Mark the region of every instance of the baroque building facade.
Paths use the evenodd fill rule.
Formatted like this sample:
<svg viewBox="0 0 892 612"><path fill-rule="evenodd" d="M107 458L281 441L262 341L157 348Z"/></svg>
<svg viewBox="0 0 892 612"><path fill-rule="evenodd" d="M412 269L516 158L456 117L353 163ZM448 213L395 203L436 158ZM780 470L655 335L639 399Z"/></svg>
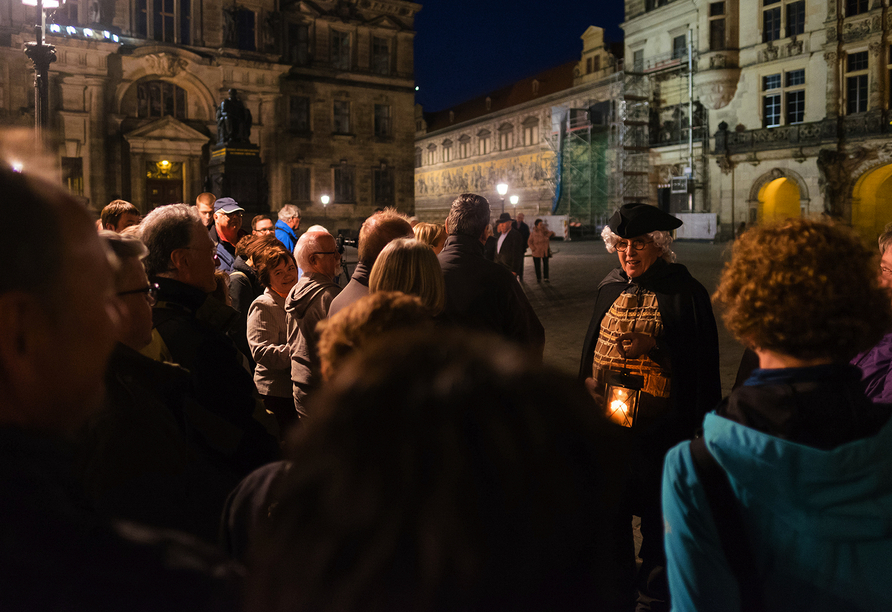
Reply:
<svg viewBox="0 0 892 612"><path fill-rule="evenodd" d="M892 73L890 42L892 15L887 0L626 0L625 42L626 70L638 76L649 86L651 163L649 202L659 204L667 176L682 176L689 167L693 182L693 210L716 213L721 237L730 237L736 227L789 217L830 215L853 225L867 238L874 239L892 219L892 153L890 105ZM693 143L673 144L666 134L679 124L685 136L693 123ZM691 70L686 69L690 39Z"/></svg>
<svg viewBox="0 0 892 612"><path fill-rule="evenodd" d="M529 216L551 214L561 196L561 163L562 139L577 116L583 129L590 129L592 109L617 96L617 70L620 66L613 49L604 43L603 29L592 26L582 35L583 51L580 60L567 63L451 108L432 113L424 113L420 106L416 108L415 175L415 195L416 215L422 220L443 223L453 199L461 192L479 193L489 199L495 217L504 209L511 214L522 212ZM498 183L507 183L509 191L503 196L497 192ZM602 159L601 174L606 176L608 161ZM518 196L518 205L510 205L510 196Z"/></svg>
<svg viewBox="0 0 892 612"><path fill-rule="evenodd" d="M98 211L114 196L130 200L144 213L159 204L193 200L198 193L212 189L207 169L217 138L216 109L234 88L253 117L250 141L259 147L267 192L261 199L274 211L289 202L300 206L309 221L350 229L379 206L393 206L410 213L413 209L414 70L413 65L414 15L422 6L405 0L247 0L237 3L220 0L69 0L59 10L47 12L47 42L55 46L57 59L50 67L51 151L57 156L66 185ZM33 37L36 9L9 1L0 8L0 125L33 126L33 70L21 47ZM329 195L330 205L322 207L321 195Z"/></svg>

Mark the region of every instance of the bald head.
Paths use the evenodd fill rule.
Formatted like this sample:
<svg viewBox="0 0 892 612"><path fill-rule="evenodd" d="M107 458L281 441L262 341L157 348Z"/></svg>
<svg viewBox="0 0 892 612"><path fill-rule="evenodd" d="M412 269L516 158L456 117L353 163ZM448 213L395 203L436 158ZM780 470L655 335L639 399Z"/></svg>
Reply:
<svg viewBox="0 0 892 612"><path fill-rule="evenodd" d="M306 273L318 273L333 279L337 274L337 268L340 262L340 257L335 240L327 231L308 231L299 238L295 248L296 257L299 267Z"/></svg>
<svg viewBox="0 0 892 612"><path fill-rule="evenodd" d="M408 218L392 208L388 208L369 217L363 225L360 231L358 247L358 260L370 268L373 264L386 245L397 238L415 237Z"/></svg>

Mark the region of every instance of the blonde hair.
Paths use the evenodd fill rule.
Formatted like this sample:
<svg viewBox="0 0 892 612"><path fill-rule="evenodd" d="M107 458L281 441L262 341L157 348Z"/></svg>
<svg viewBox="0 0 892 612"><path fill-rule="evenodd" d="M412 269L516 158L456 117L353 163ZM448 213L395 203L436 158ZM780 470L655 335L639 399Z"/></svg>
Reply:
<svg viewBox="0 0 892 612"><path fill-rule="evenodd" d="M445 240L447 236L445 226L437 224L423 222L419 222L415 226L413 230L416 239L432 247L436 247L440 242Z"/></svg>
<svg viewBox="0 0 892 612"><path fill-rule="evenodd" d="M422 302L432 315L438 315L445 307L445 287L439 262L431 247L415 239L404 238L392 241L382 250L373 267L370 276L369 288L371 293L382 291L396 291L420 297Z"/></svg>

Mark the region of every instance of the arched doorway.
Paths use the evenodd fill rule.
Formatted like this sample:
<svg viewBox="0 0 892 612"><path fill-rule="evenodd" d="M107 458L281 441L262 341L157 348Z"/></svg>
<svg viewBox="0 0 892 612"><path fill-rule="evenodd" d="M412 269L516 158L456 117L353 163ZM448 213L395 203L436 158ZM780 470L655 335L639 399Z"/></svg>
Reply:
<svg viewBox="0 0 892 612"><path fill-rule="evenodd" d="M790 218L797 218L801 216L800 193L797 183L789 178L785 177L780 177L765 183L758 192L758 199L760 211L759 222L768 223Z"/></svg>
<svg viewBox="0 0 892 612"><path fill-rule="evenodd" d="M886 224L892 222L892 163L874 169L862 175L858 180L853 191L851 223L856 229L872 241L882 232Z"/></svg>

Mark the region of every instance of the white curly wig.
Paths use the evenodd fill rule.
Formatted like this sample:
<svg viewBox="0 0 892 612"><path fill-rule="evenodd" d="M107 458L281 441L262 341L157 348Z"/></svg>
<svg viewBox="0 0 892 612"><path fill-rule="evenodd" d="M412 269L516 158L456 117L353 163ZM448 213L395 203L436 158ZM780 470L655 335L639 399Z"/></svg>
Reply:
<svg viewBox="0 0 892 612"><path fill-rule="evenodd" d="M672 251L671 246L673 239L669 231L654 231L646 234L654 243L656 247L660 249L660 257L668 263L674 263L676 260L676 254ZM612 253L616 252L615 244L623 239L611 231L610 226L605 226L601 234L608 252Z"/></svg>

